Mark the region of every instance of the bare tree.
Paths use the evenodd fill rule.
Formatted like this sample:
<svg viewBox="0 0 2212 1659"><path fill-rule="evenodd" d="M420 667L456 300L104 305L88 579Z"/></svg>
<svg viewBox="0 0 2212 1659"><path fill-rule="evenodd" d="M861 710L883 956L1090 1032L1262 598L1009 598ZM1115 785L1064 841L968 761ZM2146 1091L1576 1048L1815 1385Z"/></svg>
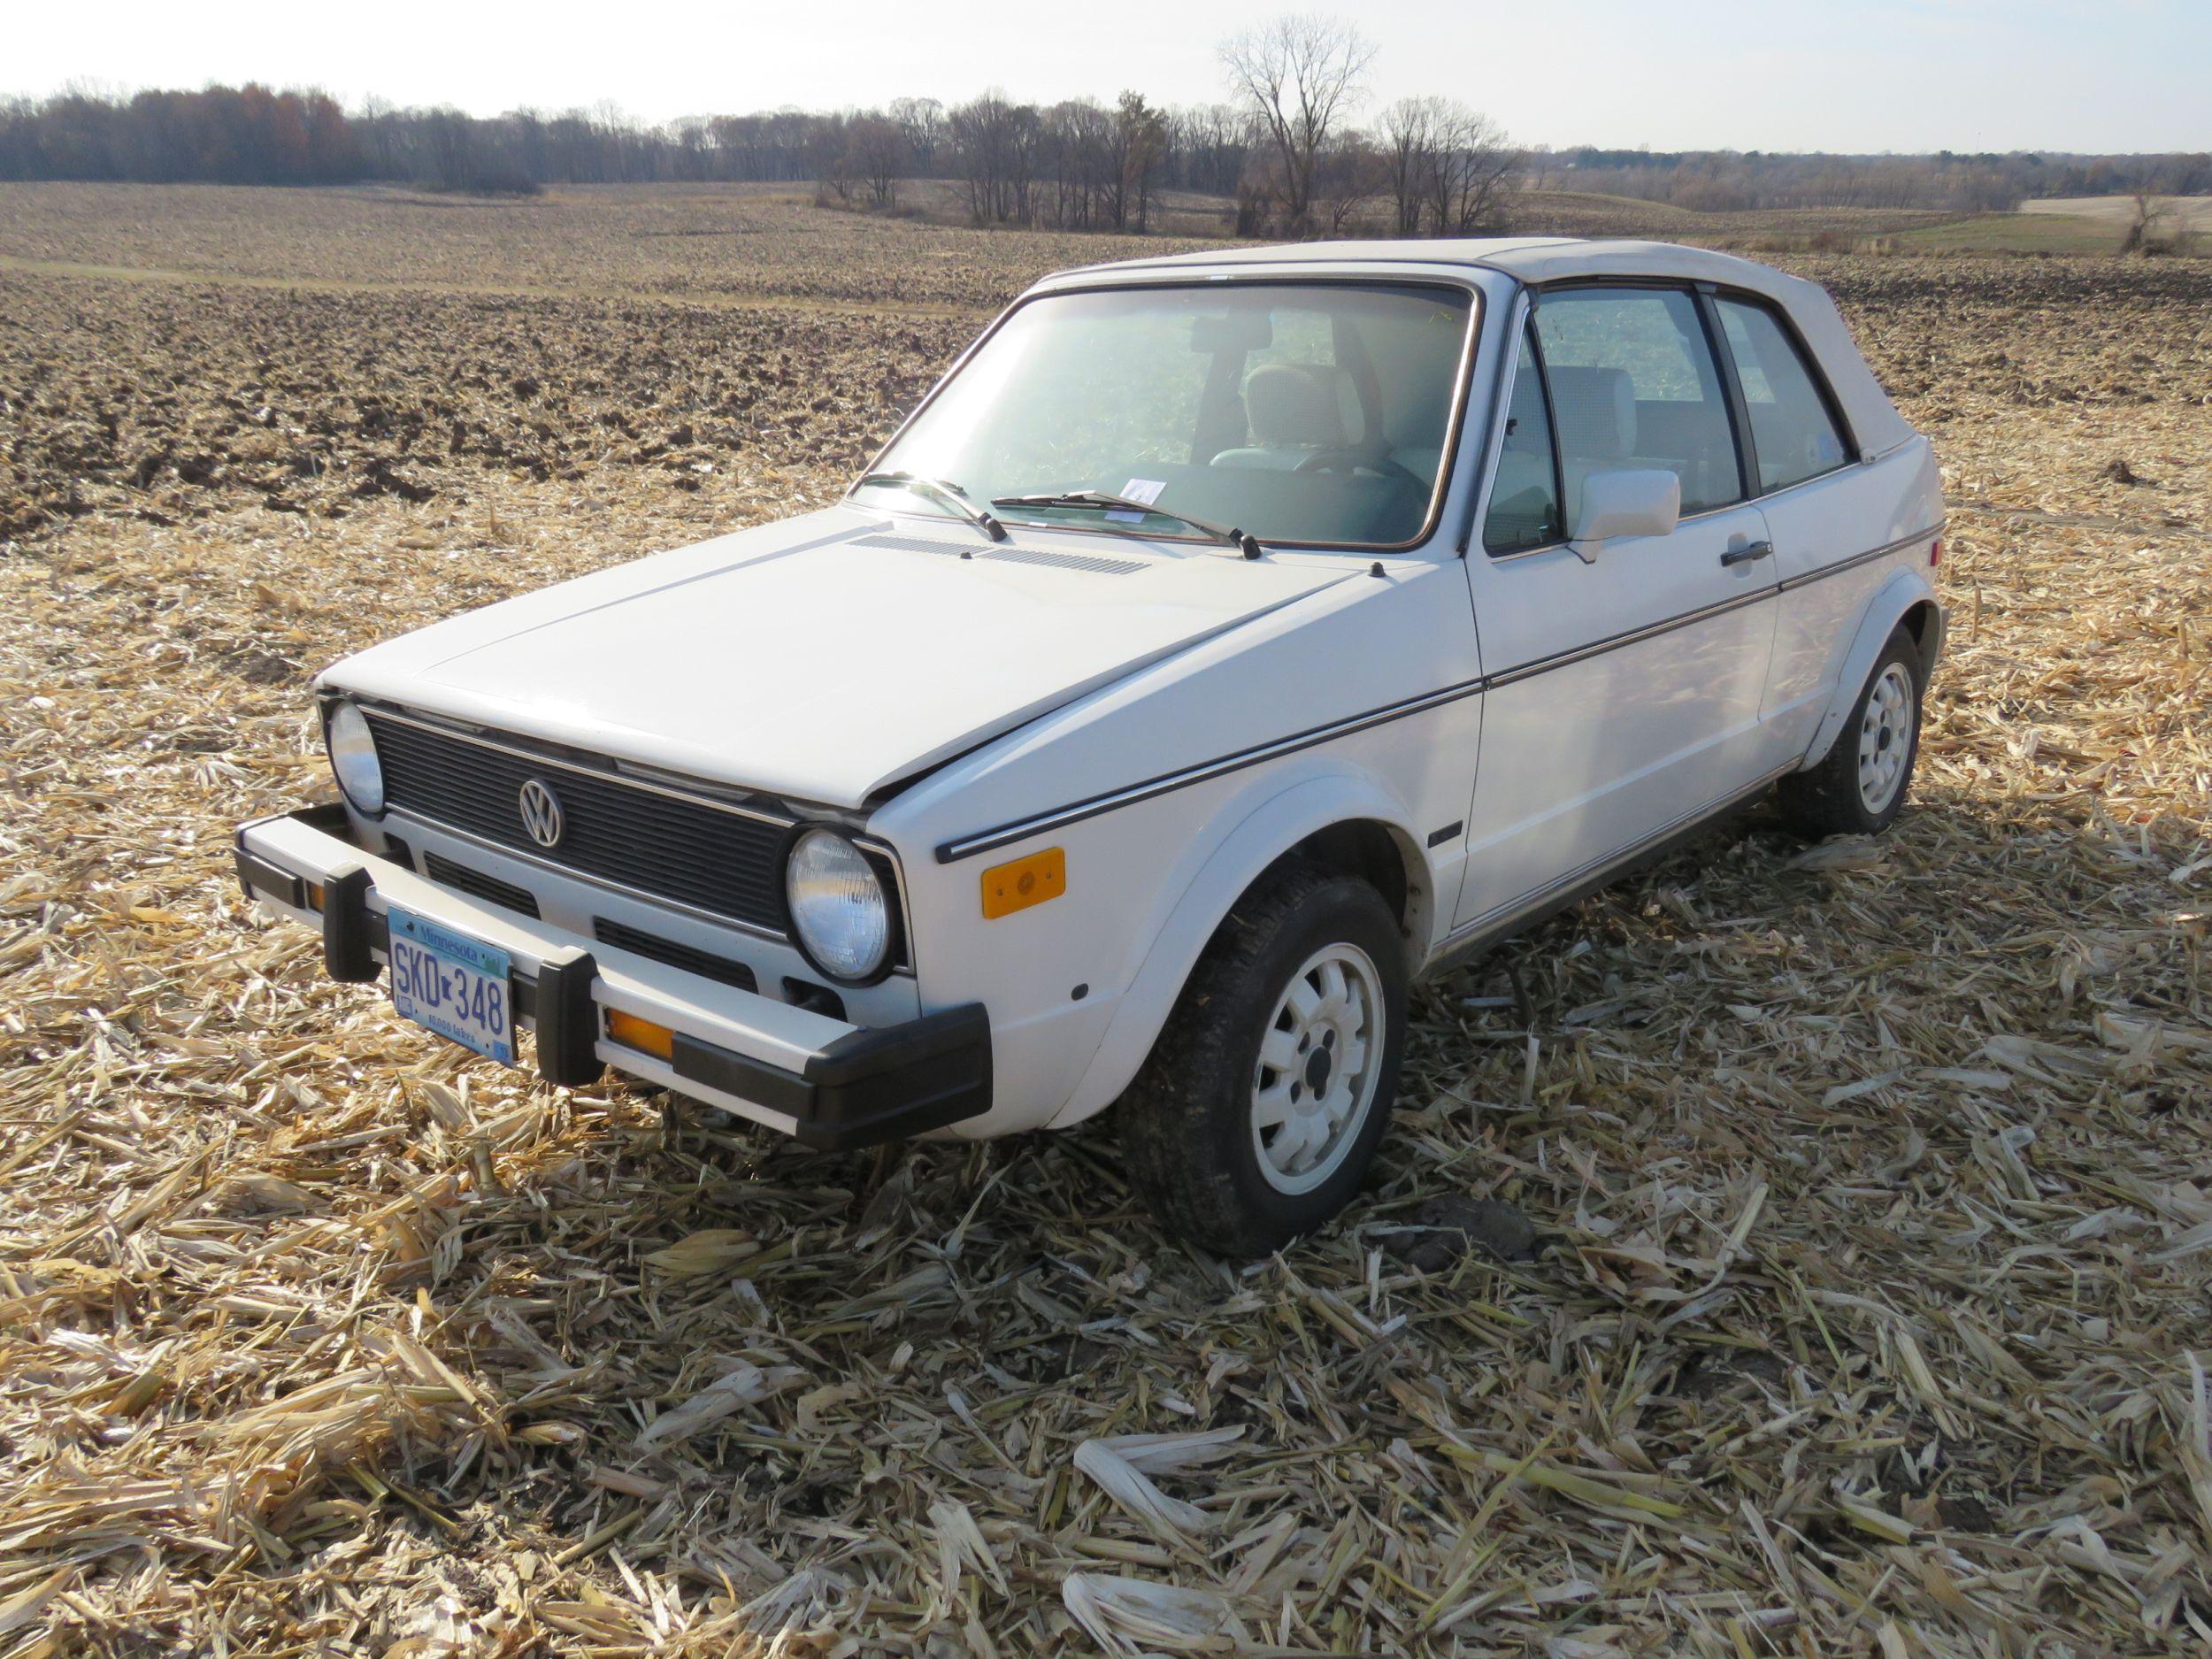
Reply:
<svg viewBox="0 0 2212 1659"><path fill-rule="evenodd" d="M849 126L846 161L849 172L866 184L872 205L880 209L893 209L897 205L897 183L906 170L910 151L905 130L893 120L872 112L856 116Z"/></svg>
<svg viewBox="0 0 2212 1659"><path fill-rule="evenodd" d="M1112 219L1120 174L1112 115L1094 100L1088 97L1064 101L1039 112L1035 150L1038 166L1049 184L1049 196L1043 201L1041 217L1048 223L1063 228L1088 229Z"/></svg>
<svg viewBox="0 0 2212 1659"><path fill-rule="evenodd" d="M467 182L473 170L474 126L470 118L457 107L441 106L431 111L425 120L425 133L431 157L434 181L444 188L457 188Z"/></svg>
<svg viewBox="0 0 2212 1659"><path fill-rule="evenodd" d="M1383 112L1380 124L1382 160L1399 235L1463 234L1495 226L1523 165L1523 157L1493 119L1454 100L1426 96L1400 100Z"/></svg>
<svg viewBox="0 0 2212 1659"><path fill-rule="evenodd" d="M708 156L711 142L711 130L704 119L696 118L677 121L672 128L674 148L672 163L677 179L687 181L696 181L709 178ZM510 123L527 120L533 124L521 136L520 142L526 156L535 137L535 119L534 112L521 111L509 117Z"/></svg>
<svg viewBox="0 0 2212 1659"><path fill-rule="evenodd" d="M1430 193L1432 222L1437 234L1463 234L1494 227L1523 165L1522 154L1509 142L1502 127L1490 118L1454 102L1445 105Z"/></svg>
<svg viewBox="0 0 2212 1659"><path fill-rule="evenodd" d="M1316 157L1310 212L1313 223L1333 238L1357 234L1359 223L1369 204L1386 190L1386 163L1365 134L1352 129L1334 134Z"/></svg>
<svg viewBox="0 0 2212 1659"><path fill-rule="evenodd" d="M976 224L1012 222L1025 225L1032 221L1034 187L1044 125L1033 105L1011 104L1002 90L992 88L947 112L947 136L956 157L963 194Z"/></svg>
<svg viewBox="0 0 2212 1659"><path fill-rule="evenodd" d="M1141 234L1147 229L1152 183L1156 171L1167 153L1168 140L1165 117L1137 91L1125 89L1118 97L1111 142L1117 173L1110 199L1113 222L1117 230L1133 227Z"/></svg>
<svg viewBox="0 0 2212 1659"><path fill-rule="evenodd" d="M1224 44L1220 55L1233 91L1256 116L1270 145L1286 230L1300 234L1310 229L1317 161L1356 103L1376 49L1351 23L1319 13L1286 15L1239 35Z"/></svg>
<svg viewBox="0 0 2212 1659"><path fill-rule="evenodd" d="M1382 111L1379 127L1387 189L1393 206L1395 234L1404 238L1420 235L1423 212L1428 196L1427 176L1433 166L1436 146L1436 111L1441 100L1432 97L1409 97L1399 100Z"/></svg>
<svg viewBox="0 0 2212 1659"><path fill-rule="evenodd" d="M902 128L918 177L933 177L937 147L945 134L945 112L943 104L933 97L902 97L892 100L888 112L891 119Z"/></svg>
<svg viewBox="0 0 2212 1659"><path fill-rule="evenodd" d="M1248 112L1225 103L1181 109L1170 117L1169 139L1172 164L1185 187L1212 196L1227 196L1235 194L1249 153L1254 121Z"/></svg>
<svg viewBox="0 0 2212 1659"><path fill-rule="evenodd" d="M852 118L840 112L810 125L804 147L815 180L817 205L829 205L833 199L840 205L851 204L857 173L856 164L848 134Z"/></svg>
<svg viewBox="0 0 2212 1659"><path fill-rule="evenodd" d="M2145 188L2131 192L2134 210L2123 245L2123 252L2155 254L2171 251L2172 242L2168 231L2175 212L2170 204L2162 201Z"/></svg>
<svg viewBox="0 0 2212 1659"><path fill-rule="evenodd" d="M372 177L390 178L397 175L397 151L393 139L392 104L373 94L365 98L352 123L360 134Z"/></svg>

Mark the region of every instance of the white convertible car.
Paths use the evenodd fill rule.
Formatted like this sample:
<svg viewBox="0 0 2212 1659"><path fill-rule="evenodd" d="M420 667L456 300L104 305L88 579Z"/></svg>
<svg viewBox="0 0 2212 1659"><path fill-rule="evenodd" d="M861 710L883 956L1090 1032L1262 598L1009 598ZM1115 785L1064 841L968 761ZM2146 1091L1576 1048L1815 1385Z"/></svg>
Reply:
<svg viewBox="0 0 2212 1659"><path fill-rule="evenodd" d="M610 1066L827 1148L926 1133L976 1138L1077 1123L1118 1102L1129 1176L1170 1226L1214 1250L1260 1253L1326 1219L1356 1191L1392 1111L1413 976L1492 945L1765 790L1809 833L1878 832L1900 811L1945 622L1932 585L1943 519L1934 457L1878 388L1822 289L1742 259L1663 244L1532 239L1245 248L1079 270L1041 281L996 320L835 507L613 568L411 633L336 664L318 685L341 800L244 826L235 861L248 895L320 930L332 975L388 980L397 1012L510 1064L527 1028L545 1080L585 1085Z"/></svg>

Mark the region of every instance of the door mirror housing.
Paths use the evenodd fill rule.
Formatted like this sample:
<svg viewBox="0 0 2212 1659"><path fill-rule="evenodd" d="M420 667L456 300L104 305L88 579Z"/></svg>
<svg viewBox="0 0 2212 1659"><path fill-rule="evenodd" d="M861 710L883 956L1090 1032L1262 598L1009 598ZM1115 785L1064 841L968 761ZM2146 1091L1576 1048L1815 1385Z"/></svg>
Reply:
<svg viewBox="0 0 2212 1659"><path fill-rule="evenodd" d="M1593 562L1605 541L1618 537L1666 535L1675 531L1680 518L1680 479L1674 472L1659 469L1621 469L1593 472L1584 480L1576 521L1571 529L1570 548L1586 563Z"/></svg>

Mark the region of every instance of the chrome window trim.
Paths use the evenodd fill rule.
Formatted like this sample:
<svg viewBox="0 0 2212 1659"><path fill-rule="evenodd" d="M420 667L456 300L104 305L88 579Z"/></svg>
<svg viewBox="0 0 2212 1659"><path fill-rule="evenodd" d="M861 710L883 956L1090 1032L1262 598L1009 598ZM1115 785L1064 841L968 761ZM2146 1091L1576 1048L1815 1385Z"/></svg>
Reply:
<svg viewBox="0 0 2212 1659"><path fill-rule="evenodd" d="M1821 365L1799 336L1789 319L1770 299L1748 289L1704 283L1691 279L1577 277L1540 285L1520 283L1514 304L1513 322L1519 325L1534 308L1535 298L1546 289L1591 287L1677 288L1699 297L1707 293L1754 304L1770 312L1782 326L1847 444L1847 458L1832 468L1770 490L1760 490L1731 503L1680 517L1679 525L1774 500L1852 469L1885 460L1910 447L1916 437L1907 437L1877 453L1861 449ZM1478 528L1485 515L1502 447L1502 426L1494 413L1509 401L1515 368L1510 354L1502 351L1502 360L1494 396L1493 426L1497 427L1461 547L1463 553L1476 544ZM1529 548L1485 555L1494 563L1503 563L1571 545L1568 539ZM1785 588L1812 579L1809 576L1783 585ZM1732 401L1729 407L1732 428L1736 419ZM1941 534L1941 526L1925 534ZM1732 363L1723 371L1733 374Z"/></svg>
<svg viewBox="0 0 2212 1659"><path fill-rule="evenodd" d="M1697 318L1700 341L1703 343L1729 430L1740 492L1737 497L1683 515L1678 522L1691 522L1714 513L1734 510L1764 499L1755 488L1747 421L1739 420L1732 362L1723 355L1724 342L1717 338L1704 301L1711 285L1696 279L1601 275L1554 280L1541 284L1526 285L1532 317L1539 311L1547 295L1610 290L1675 293L1688 299ZM1555 406L1552 400L1548 370L1544 368L1542 338L1538 333L1535 342L1540 372L1543 375L1555 465L1562 470L1562 516L1567 509L1563 495L1563 453L1559 447Z"/></svg>
<svg viewBox="0 0 2212 1659"><path fill-rule="evenodd" d="M1724 301L1763 314L1775 326L1805 375L1842 446L1843 457L1835 465L1757 495L1755 500L1832 474L1863 461L1864 450L1824 366L1808 345L1785 306L1774 298L1726 284L1701 281L1698 288L1706 309L1709 309L1717 353L1723 356L1740 401L1747 454L1755 464L1755 434L1750 430L1749 397L1741 388L1741 368L1735 359L1733 345L1727 340L1717 306Z"/></svg>
<svg viewBox="0 0 2212 1659"><path fill-rule="evenodd" d="M1482 534L1503 447L1511 387L1516 377L1517 349L1515 345L1526 326L1531 309L1531 291L1525 284L1517 284L1506 303L1499 308L1504 315L1496 346L1498 363L1494 371L1482 445L1476 454L1477 472L1455 550L1463 559Z"/></svg>
<svg viewBox="0 0 2212 1659"><path fill-rule="evenodd" d="M989 341L1022 309L1039 301L1072 294L1187 288L1217 290L1225 285L1307 288L1333 286L1372 288L1441 288L1464 292L1470 302L1444 433L1446 441L1421 527L1411 540L1394 543L1336 542L1296 539L1263 538L1263 545L1268 552L1414 553L1432 544L1442 525L1463 439L1463 428L1471 401L1473 375L1492 296L1475 278L1440 269L1418 274L1291 274L1258 277L1145 276L1133 270L1130 279L1038 288L1018 297L968 347L868 461L860 476L877 471L906 433ZM1035 519L1008 519L1007 523L1080 534L1131 538L1128 529ZM1162 534L1140 538L1194 546L1217 546L1203 536ZM915 518L951 524L963 522L950 514L906 509L885 509ZM878 511L854 499L859 479L839 499L857 511Z"/></svg>

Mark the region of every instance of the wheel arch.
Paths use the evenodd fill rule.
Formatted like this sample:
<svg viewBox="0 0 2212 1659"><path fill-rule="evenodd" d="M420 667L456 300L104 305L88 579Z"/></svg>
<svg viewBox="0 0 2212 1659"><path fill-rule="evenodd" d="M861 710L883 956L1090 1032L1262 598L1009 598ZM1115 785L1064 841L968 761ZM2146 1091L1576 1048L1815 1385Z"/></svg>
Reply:
<svg viewBox="0 0 2212 1659"><path fill-rule="evenodd" d="M1830 702L1800 763L1801 771L1815 767L1826 757L1844 727L1853 706L1892 634L1903 625L1916 642L1921 659L1923 689L1940 654L1946 627L1942 610L1933 588L1918 570L1900 570L1878 588L1866 604L1832 690Z"/></svg>
<svg viewBox="0 0 2212 1659"><path fill-rule="evenodd" d="M1262 880L1281 864L1295 861L1363 879L1382 896L1408 940L1425 939L1432 916L1432 897L1427 882L1427 864L1412 836L1397 824L1372 817L1344 818L1316 831L1283 852L1252 879Z"/></svg>
<svg viewBox="0 0 2212 1659"><path fill-rule="evenodd" d="M1121 1094L1140 1069L1203 951L1237 902L1257 883L1286 862L1299 861L1363 879L1375 886L1398 919L1409 973L1425 959L1437 912L1433 872L1401 807L1371 777L1333 772L1297 782L1256 803L1219 841L1164 916L1082 1079L1048 1126L1065 1127L1097 1113Z"/></svg>
<svg viewBox="0 0 2212 1659"><path fill-rule="evenodd" d="M1913 637L1921 655L1924 688L1936 664L1942 643L1944 626L1942 608L1932 593L1909 605L1900 620Z"/></svg>

